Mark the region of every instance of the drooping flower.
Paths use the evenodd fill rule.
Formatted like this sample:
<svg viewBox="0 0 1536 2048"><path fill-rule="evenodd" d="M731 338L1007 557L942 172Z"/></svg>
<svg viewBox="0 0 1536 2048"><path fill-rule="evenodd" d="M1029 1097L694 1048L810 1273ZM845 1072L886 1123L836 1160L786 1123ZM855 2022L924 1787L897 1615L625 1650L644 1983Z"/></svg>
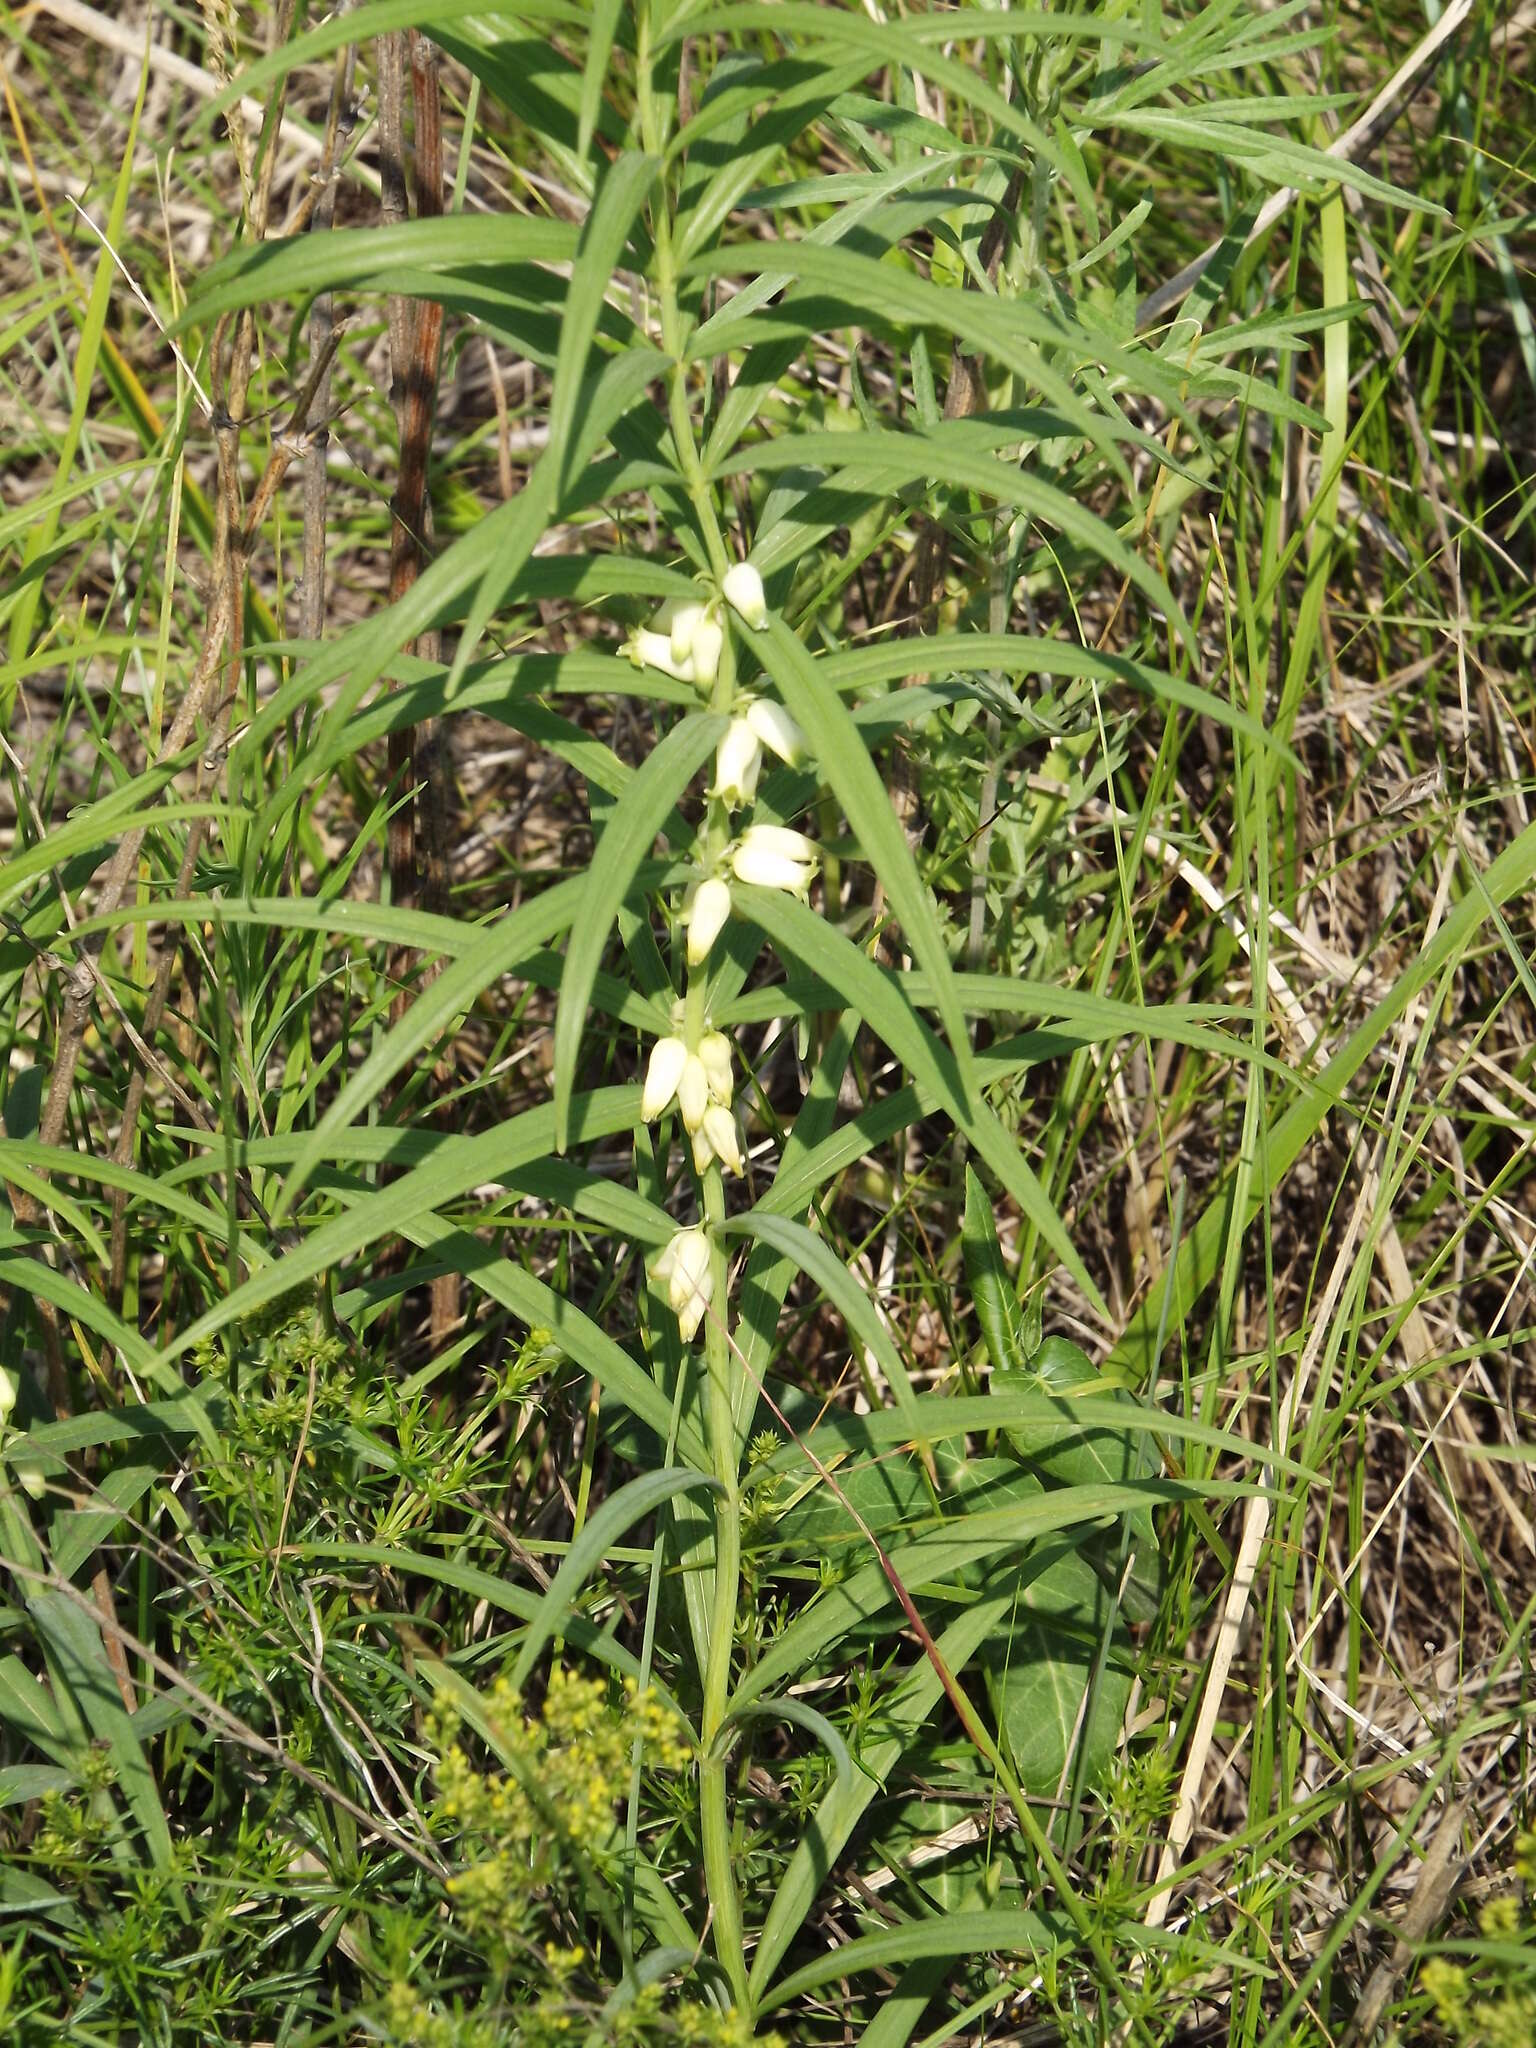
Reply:
<svg viewBox="0 0 1536 2048"><path fill-rule="evenodd" d="M733 848L730 856L733 873L741 882L802 894L815 875L818 859L816 843L797 831L781 826L762 824L751 826Z"/></svg>
<svg viewBox="0 0 1536 2048"><path fill-rule="evenodd" d="M749 719L737 717L732 719L717 748L715 781L712 793L734 811L753 802L763 755L762 744Z"/></svg>
<svg viewBox="0 0 1536 2048"><path fill-rule="evenodd" d="M677 1086L677 1098L684 1125L690 1134L698 1130L704 1119L710 1100L708 1075L703 1062L697 1053L689 1053L686 1057Z"/></svg>
<svg viewBox="0 0 1536 2048"><path fill-rule="evenodd" d="M757 739L791 767L799 766L806 757L808 749L804 733L787 709L771 699L754 699L746 709L746 720Z"/></svg>
<svg viewBox="0 0 1536 2048"><path fill-rule="evenodd" d="M653 622L655 629L669 633L672 657L675 662L682 663L693 657L696 632L705 615L705 607L702 602L683 599L670 599L664 604Z"/></svg>
<svg viewBox="0 0 1536 2048"><path fill-rule="evenodd" d="M762 630L767 624L767 606L761 574L751 562L740 562L730 567L722 581L723 594L747 626L755 630Z"/></svg>
<svg viewBox="0 0 1536 2048"><path fill-rule="evenodd" d="M680 1333L684 1342L692 1341L713 1294L713 1274L709 1242L703 1230L695 1226L676 1232L652 1265L652 1274L657 1281L666 1283L669 1304L678 1318Z"/></svg>
<svg viewBox="0 0 1536 2048"><path fill-rule="evenodd" d="M707 688L713 685L718 675L720 659L724 643L724 630L712 615L707 614L699 620L693 630L690 654L695 682Z"/></svg>
<svg viewBox="0 0 1536 2048"><path fill-rule="evenodd" d="M678 658L674 655L672 638L669 634L646 628L634 628L626 643L626 654L637 669L650 666L683 681L694 682L695 674L691 658Z"/></svg>
<svg viewBox="0 0 1536 2048"><path fill-rule="evenodd" d="M720 1031L708 1031L699 1039L698 1054L706 1072L710 1097L713 1102L729 1107L733 1094L733 1077L730 1041Z"/></svg>
<svg viewBox="0 0 1536 2048"><path fill-rule="evenodd" d="M684 911L684 921L687 933L687 961L692 966L700 965L707 958L730 915L731 904L728 884L722 879L713 876L699 884Z"/></svg>
<svg viewBox="0 0 1536 2048"><path fill-rule="evenodd" d="M679 1036L669 1036L658 1040L650 1056L642 1097L641 1114L643 1121L653 1121L664 1113L676 1095L688 1056L686 1044Z"/></svg>
<svg viewBox="0 0 1536 2048"><path fill-rule="evenodd" d="M745 1169L735 1118L729 1109L714 1102L706 1110L699 1127L693 1134L693 1154L696 1170L702 1175L712 1159L717 1159L731 1173L739 1177Z"/></svg>
<svg viewBox="0 0 1536 2048"><path fill-rule="evenodd" d="M16 1404L19 1393L19 1382L17 1376L4 1366L0 1366L0 1426L7 1422ZM728 1093L725 1099L729 1100Z"/></svg>

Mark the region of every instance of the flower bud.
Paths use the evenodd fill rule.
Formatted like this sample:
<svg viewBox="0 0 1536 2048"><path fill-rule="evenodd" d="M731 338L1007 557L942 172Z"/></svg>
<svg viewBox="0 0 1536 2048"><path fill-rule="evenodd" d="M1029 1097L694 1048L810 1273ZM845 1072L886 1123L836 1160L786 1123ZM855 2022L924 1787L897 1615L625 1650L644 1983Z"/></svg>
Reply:
<svg viewBox="0 0 1536 2048"><path fill-rule="evenodd" d="M716 619L707 615L700 619L693 631L690 654L694 680L701 686L712 686L718 675L720 658L724 643L724 631Z"/></svg>
<svg viewBox="0 0 1536 2048"><path fill-rule="evenodd" d="M633 665L638 669L649 666L684 681L693 682L694 674L691 660L674 658L672 640L667 634L643 628L637 628L632 631L626 644L626 652Z"/></svg>
<svg viewBox="0 0 1536 2048"><path fill-rule="evenodd" d="M39 1463L34 1460L20 1460L13 1463L11 1468L24 1491L35 1501L41 1501L47 1490L47 1479Z"/></svg>
<svg viewBox="0 0 1536 2048"><path fill-rule="evenodd" d="M678 1035L659 1039L651 1053L642 1096L641 1115L643 1121L649 1122L661 1116L669 1106L677 1092L688 1056L685 1042Z"/></svg>
<svg viewBox="0 0 1536 2048"><path fill-rule="evenodd" d="M747 626L760 631L767 624L767 606L761 573L749 561L734 564L727 572L722 583L723 594Z"/></svg>
<svg viewBox="0 0 1536 2048"><path fill-rule="evenodd" d="M723 1033L712 1031L705 1033L699 1042L698 1055L706 1072L710 1097L712 1101L728 1107L732 1101L733 1091L732 1057L730 1043Z"/></svg>
<svg viewBox="0 0 1536 2048"><path fill-rule="evenodd" d="M699 884L685 913L687 936L687 961L692 966L700 965L708 956L730 914L731 904L728 883L718 878L711 878Z"/></svg>
<svg viewBox="0 0 1536 2048"><path fill-rule="evenodd" d="M751 803L755 793L762 760L762 744L747 719L733 718L717 747L715 785L712 793L732 809L742 808Z"/></svg>
<svg viewBox="0 0 1536 2048"><path fill-rule="evenodd" d="M705 615L703 603L684 600L670 600L657 615L654 626L669 633L672 659L679 664L686 662L694 655L696 632Z"/></svg>
<svg viewBox="0 0 1536 2048"><path fill-rule="evenodd" d="M816 872L817 856L816 843L791 828L763 824L750 827L730 853L733 873L741 882L798 893L804 892Z"/></svg>
<svg viewBox="0 0 1536 2048"><path fill-rule="evenodd" d="M702 1175L713 1157L734 1175L741 1176L745 1169L735 1120L730 1110L720 1104L711 1104L706 1111L699 1128L693 1135L693 1151L696 1170Z"/></svg>
<svg viewBox="0 0 1536 2048"><path fill-rule="evenodd" d="M701 1126L710 1099L707 1070L698 1054L692 1052L686 1056L677 1087L678 1104L685 1127L691 1134Z"/></svg>
<svg viewBox="0 0 1536 2048"><path fill-rule="evenodd" d="M808 751L805 735L789 712L781 705L769 699L755 699L747 709L746 720L759 742L792 767L800 766Z"/></svg>
<svg viewBox="0 0 1536 2048"><path fill-rule="evenodd" d="M701 1228L693 1227L675 1233L652 1266L653 1278L666 1283L669 1303L677 1317L683 1342L692 1341L713 1294L713 1274L709 1242Z"/></svg>
<svg viewBox="0 0 1536 2048"><path fill-rule="evenodd" d="M0 1426L7 1421L15 1407L19 1392L19 1382L15 1374L3 1366L0 1366ZM728 1093L725 1099L729 1100Z"/></svg>

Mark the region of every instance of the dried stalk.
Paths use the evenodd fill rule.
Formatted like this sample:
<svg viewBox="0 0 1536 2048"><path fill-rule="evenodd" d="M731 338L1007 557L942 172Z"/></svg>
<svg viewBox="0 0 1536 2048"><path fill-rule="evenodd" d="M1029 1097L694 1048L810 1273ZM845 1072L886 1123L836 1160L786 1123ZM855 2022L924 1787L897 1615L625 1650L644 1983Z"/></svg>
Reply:
<svg viewBox="0 0 1536 2048"><path fill-rule="evenodd" d="M440 303L395 296L388 305L393 389L399 432L399 477L393 504L390 600L397 603L417 581L429 538L428 468L440 373L443 317ZM391 733L387 766L397 802L389 820L387 850L392 902L445 913L448 906L448 848L451 828L447 773L440 722L433 718ZM444 171L438 55L430 40L414 29L380 38L380 131L385 223L404 218L406 209L403 130L404 50L408 47L413 120L413 181L417 219L437 218L444 207ZM432 1286L431 1335L436 1348L460 1319L459 1276L438 1275ZM395 987L391 1015L402 1016L421 963L416 948L394 947L387 968ZM438 651L435 634L409 642L408 650L433 659Z"/></svg>

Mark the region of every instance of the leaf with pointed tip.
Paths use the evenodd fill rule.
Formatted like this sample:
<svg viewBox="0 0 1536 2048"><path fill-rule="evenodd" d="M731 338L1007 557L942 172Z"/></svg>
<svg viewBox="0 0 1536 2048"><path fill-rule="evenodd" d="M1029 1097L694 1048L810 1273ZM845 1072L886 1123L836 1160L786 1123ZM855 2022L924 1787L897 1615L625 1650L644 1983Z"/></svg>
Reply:
<svg viewBox="0 0 1536 2048"><path fill-rule="evenodd" d="M954 1057L961 1092L969 1107L978 1101L973 1056L943 932L930 894L921 877L885 785L847 708L783 619L771 616L766 633L754 635L754 645L788 709L804 731L811 752L901 922L911 952L930 978L936 1007L944 1025Z"/></svg>
<svg viewBox="0 0 1536 2048"><path fill-rule="evenodd" d="M913 1391L904 1362L867 1291L826 1243L801 1222L757 1207L718 1226L721 1236L745 1236L767 1244L795 1262L842 1314L850 1334L876 1358L891 1388L897 1408L918 1431Z"/></svg>
<svg viewBox="0 0 1536 2048"><path fill-rule="evenodd" d="M1022 1370L1027 1347L1018 1301L1004 1265L990 1200L974 1170L967 1163L962 1243L964 1262L982 1332L994 1371Z"/></svg>
<svg viewBox="0 0 1536 2048"><path fill-rule="evenodd" d="M520 1691L525 1685L542 1650L567 1620L583 1582L617 1539L634 1524L680 1492L706 1487L719 1492L719 1482L710 1475L676 1467L644 1474L608 1496L575 1538L531 1621L510 1676L512 1687Z"/></svg>
<svg viewBox="0 0 1536 2048"><path fill-rule="evenodd" d="M569 1137L569 1107L590 994L613 923L661 826L727 727L724 717L708 713L688 715L654 748L613 810L597 842L574 918L560 991L554 1035L555 1148L564 1153Z"/></svg>
<svg viewBox="0 0 1536 2048"><path fill-rule="evenodd" d="M582 79L576 152L583 158L588 157L602 102L603 87L624 0L591 0L591 14L586 58Z"/></svg>
<svg viewBox="0 0 1536 2048"><path fill-rule="evenodd" d="M864 952L807 907L780 891L733 885L733 900L741 912L763 928L785 956L799 960L859 1012L907 1067L917 1084L940 1105L996 1174L1099 1311L1108 1316L1100 1294L1044 1190L1026 1162L1017 1140L1007 1134L979 1095L973 1107L964 1099L946 1046L923 1023L893 978L883 973Z"/></svg>

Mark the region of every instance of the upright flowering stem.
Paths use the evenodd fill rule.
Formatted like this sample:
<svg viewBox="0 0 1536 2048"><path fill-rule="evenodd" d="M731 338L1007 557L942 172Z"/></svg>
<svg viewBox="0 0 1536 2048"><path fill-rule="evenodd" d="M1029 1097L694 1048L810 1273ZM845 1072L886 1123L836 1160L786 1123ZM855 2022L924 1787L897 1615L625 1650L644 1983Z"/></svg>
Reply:
<svg viewBox="0 0 1536 2048"><path fill-rule="evenodd" d="M706 1373L706 1429L716 1480L714 1583L701 1717L700 1808L702 1859L713 1924L714 1948L737 2005L750 2012L740 1897L732 1860L725 1760L718 1752L729 1699L740 1567L740 1498L727 1325L727 1258L717 1230L726 1213L721 1167L712 1159L703 1173L703 1208L711 1242L712 1306L704 1321ZM663 347L672 360L667 380L669 420L679 461L716 579L723 578L731 564L695 439L687 392L683 325L677 294L669 192L662 181L652 219L658 309ZM658 156L664 149L670 111L652 79L651 6L637 9L637 64L642 132L646 150ZM683 1035L692 1052L705 1029L708 961L688 972ZM706 873L713 872L729 842L730 826L723 804L710 801L700 847ZM735 663L731 634L727 632L711 694L711 710L729 712L735 693Z"/></svg>

